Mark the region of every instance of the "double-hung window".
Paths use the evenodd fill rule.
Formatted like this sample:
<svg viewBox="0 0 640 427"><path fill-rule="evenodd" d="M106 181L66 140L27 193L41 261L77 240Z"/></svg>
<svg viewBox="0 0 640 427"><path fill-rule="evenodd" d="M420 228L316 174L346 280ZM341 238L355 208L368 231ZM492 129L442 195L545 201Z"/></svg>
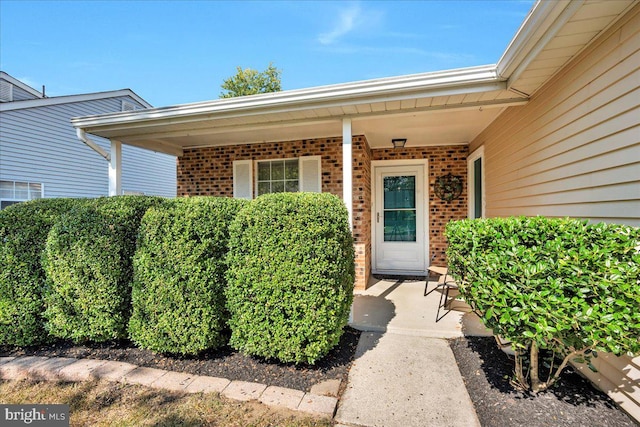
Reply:
<svg viewBox="0 0 640 427"><path fill-rule="evenodd" d="M257 161L257 196L270 193L287 192L295 192L299 191L299 163L298 159L291 159L287 160L279 160Z"/></svg>
<svg viewBox="0 0 640 427"><path fill-rule="evenodd" d="M247 160L235 161L233 165L233 197L250 199L265 194L281 192L321 192L321 156L307 156L298 158L263 160Z"/></svg>
<svg viewBox="0 0 640 427"><path fill-rule="evenodd" d="M42 184L40 183L23 182L13 181L0 181L0 209L3 209L8 206L17 203L30 200L42 198Z"/></svg>

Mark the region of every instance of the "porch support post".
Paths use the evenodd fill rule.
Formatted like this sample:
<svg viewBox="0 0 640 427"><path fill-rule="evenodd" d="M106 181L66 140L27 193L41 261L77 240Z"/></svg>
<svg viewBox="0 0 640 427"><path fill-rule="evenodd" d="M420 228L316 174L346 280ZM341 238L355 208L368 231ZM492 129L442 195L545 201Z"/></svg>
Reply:
<svg viewBox="0 0 640 427"><path fill-rule="evenodd" d="M346 205L348 212L350 229L354 228L353 227L353 178L352 155L352 127L351 118L344 118L342 122L343 126L343 143L342 147L343 153L343 200Z"/></svg>
<svg viewBox="0 0 640 427"><path fill-rule="evenodd" d="M110 150L109 173L109 196L116 196L122 194L122 142L115 140L110 140L111 146Z"/></svg>

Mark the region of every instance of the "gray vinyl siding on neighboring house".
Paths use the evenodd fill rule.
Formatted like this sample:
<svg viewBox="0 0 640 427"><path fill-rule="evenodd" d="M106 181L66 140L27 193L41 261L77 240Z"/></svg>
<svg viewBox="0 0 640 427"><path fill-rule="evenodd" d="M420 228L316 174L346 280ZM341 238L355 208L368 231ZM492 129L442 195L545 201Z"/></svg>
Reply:
<svg viewBox="0 0 640 427"><path fill-rule="evenodd" d="M69 120L74 117L122 111L122 99L137 104L131 97L110 98L3 111L0 122L0 180L35 182L44 184L44 197L95 197L108 195L108 162L96 152L78 140L75 130ZM137 170L123 172L123 189L150 194L172 197L176 194L175 157L141 150L123 149L123 166L131 165ZM89 137L109 152L109 141L98 137Z"/></svg>
<svg viewBox="0 0 640 427"><path fill-rule="evenodd" d="M584 51L538 92L527 106L510 108L472 142L470 153L483 144L485 149L486 216L541 215L560 217L567 216L640 226L640 6L636 6L626 17Z"/></svg>
<svg viewBox="0 0 640 427"><path fill-rule="evenodd" d="M39 98L21 88L17 86L13 85L13 101L17 101L33 99L37 99Z"/></svg>
<svg viewBox="0 0 640 427"><path fill-rule="evenodd" d="M500 116L471 143L470 152L484 146L484 170L486 185L486 216L535 215L580 217L592 220L640 226L640 5L636 5L629 13L584 51L538 92L525 107L512 107ZM616 356L605 354L593 360L599 372L595 373L583 365L577 367L636 419L640 419L640 357Z"/></svg>

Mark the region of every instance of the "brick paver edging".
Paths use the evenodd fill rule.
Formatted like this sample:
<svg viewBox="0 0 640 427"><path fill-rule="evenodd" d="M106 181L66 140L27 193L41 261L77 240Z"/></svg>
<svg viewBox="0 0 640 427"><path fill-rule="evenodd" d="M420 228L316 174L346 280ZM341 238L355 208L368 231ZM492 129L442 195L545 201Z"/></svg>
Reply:
<svg viewBox="0 0 640 427"><path fill-rule="evenodd" d="M27 357L0 357L0 379L15 380L28 378L42 380L60 380L74 382L95 379L103 379L130 384L138 384L155 388L192 393L219 393L227 398L243 401L257 400L267 405L282 407L323 417L332 418L335 412L338 400L334 397L317 395L297 390L243 381L232 381L222 378L194 375L144 367L122 362L89 359L25 356Z"/></svg>

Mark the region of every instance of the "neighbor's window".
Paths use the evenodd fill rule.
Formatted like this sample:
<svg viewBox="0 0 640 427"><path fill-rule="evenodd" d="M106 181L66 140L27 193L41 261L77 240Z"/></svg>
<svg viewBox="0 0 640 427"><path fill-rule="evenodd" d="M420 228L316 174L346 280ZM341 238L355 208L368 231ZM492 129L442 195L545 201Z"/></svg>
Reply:
<svg viewBox="0 0 640 427"><path fill-rule="evenodd" d="M257 184L258 196L263 194L283 192L295 192L299 191L299 163L298 159L288 159L284 160L260 161L257 164Z"/></svg>
<svg viewBox="0 0 640 427"><path fill-rule="evenodd" d="M21 182L13 181L0 181L0 209L3 209L8 206L19 202L42 198L42 184L38 183Z"/></svg>

